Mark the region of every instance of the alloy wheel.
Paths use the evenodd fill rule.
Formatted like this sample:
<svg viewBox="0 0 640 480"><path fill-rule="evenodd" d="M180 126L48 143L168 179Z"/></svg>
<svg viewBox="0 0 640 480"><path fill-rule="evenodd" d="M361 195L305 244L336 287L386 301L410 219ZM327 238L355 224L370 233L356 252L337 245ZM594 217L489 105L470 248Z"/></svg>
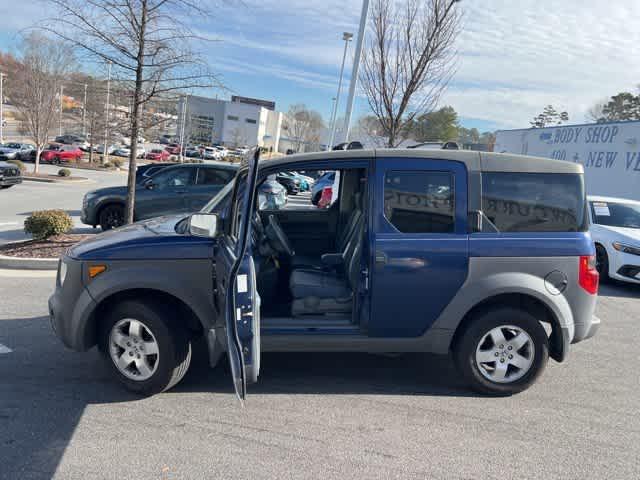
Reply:
<svg viewBox="0 0 640 480"><path fill-rule="evenodd" d="M142 322L135 319L126 318L119 321L112 327L109 337L109 354L119 372L128 378L137 381L145 381L152 377L157 369L159 361L159 345L150 329Z"/></svg>
<svg viewBox="0 0 640 480"><path fill-rule="evenodd" d="M519 380L530 370L534 360L535 348L532 338L526 331L519 327L511 325L503 325L494 328L485 334L477 345L475 357L476 364L481 374L491 381L498 383L510 383Z"/></svg>

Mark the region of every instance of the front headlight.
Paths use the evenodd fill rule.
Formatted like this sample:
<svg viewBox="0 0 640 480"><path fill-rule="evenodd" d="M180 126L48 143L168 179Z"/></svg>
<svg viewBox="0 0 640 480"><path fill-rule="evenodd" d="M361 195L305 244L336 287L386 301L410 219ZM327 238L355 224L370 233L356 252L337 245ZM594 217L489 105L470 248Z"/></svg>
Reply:
<svg viewBox="0 0 640 480"><path fill-rule="evenodd" d="M59 270L58 274L59 276L60 286L62 286L63 285L66 278L67 271L68 269L66 264L63 259L61 259L59 265Z"/></svg>
<svg viewBox="0 0 640 480"><path fill-rule="evenodd" d="M612 244L615 250L625 253L636 255L640 256L640 247L636 247L629 245L623 244L619 242L613 242Z"/></svg>

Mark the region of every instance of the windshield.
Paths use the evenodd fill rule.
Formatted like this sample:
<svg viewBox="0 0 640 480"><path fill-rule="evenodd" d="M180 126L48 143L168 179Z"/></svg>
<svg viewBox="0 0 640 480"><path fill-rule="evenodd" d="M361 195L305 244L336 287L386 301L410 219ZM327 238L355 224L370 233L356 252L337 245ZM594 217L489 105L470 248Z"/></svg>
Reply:
<svg viewBox="0 0 640 480"><path fill-rule="evenodd" d="M640 203L605 202L603 201L593 201L591 204L593 219L593 223L603 225L617 227L633 228L640 229Z"/></svg>

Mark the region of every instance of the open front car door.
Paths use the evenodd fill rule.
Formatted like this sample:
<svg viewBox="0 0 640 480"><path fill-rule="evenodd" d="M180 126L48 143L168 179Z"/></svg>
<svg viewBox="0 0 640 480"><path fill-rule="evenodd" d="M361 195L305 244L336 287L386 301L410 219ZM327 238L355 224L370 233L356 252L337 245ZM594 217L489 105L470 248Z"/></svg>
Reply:
<svg viewBox="0 0 640 480"><path fill-rule="evenodd" d="M218 246L215 257L216 265L216 277L219 311L225 319L227 349L235 391L241 402L245 400L247 384L257 381L260 364L260 300L256 286L256 275L254 261L251 253L250 236L251 222L255 201L256 184L258 171L259 148L248 153L236 177L228 216L225 221L224 232L219 238Z"/></svg>

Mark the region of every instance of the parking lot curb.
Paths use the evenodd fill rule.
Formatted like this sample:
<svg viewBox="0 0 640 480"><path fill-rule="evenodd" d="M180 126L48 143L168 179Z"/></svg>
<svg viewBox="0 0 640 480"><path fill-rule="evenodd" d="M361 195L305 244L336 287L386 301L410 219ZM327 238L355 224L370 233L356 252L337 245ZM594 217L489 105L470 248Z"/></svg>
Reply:
<svg viewBox="0 0 640 480"><path fill-rule="evenodd" d="M0 255L0 269L12 269L35 270L56 270L58 266L58 258L27 258L15 257Z"/></svg>
<svg viewBox="0 0 640 480"><path fill-rule="evenodd" d="M87 178L83 177L73 178L75 179L60 180L48 178L44 178L34 177L22 176L23 181L30 181L46 183L75 183L73 184L80 183L93 183L93 181Z"/></svg>

